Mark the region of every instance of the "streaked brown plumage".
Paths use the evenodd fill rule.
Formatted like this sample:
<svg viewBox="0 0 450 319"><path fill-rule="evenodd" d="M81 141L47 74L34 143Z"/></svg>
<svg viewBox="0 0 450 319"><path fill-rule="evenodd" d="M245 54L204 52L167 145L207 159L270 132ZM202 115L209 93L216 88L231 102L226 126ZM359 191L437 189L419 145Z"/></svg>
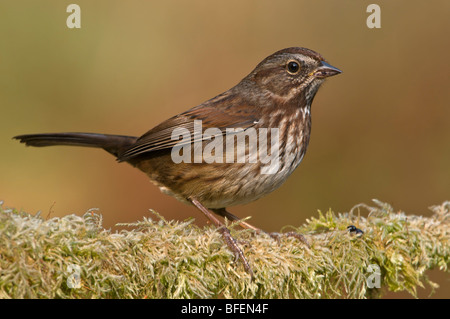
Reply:
<svg viewBox="0 0 450 319"><path fill-rule="evenodd" d="M226 207L251 202L271 192L280 186L300 163L306 151L309 141L311 126L311 104L318 89L326 77L341 73L341 71L329 65L320 54L305 48L292 47L276 52L259 63L253 71L233 88L201 104L163 122L140 137L84 133L56 133L23 135L14 137L27 145L34 146L69 145L102 148L116 157L118 161L128 162L147 174L160 189L182 201L194 204L220 229L225 240L234 253L241 258L247 271L252 273L250 266L229 232L223 225L208 209L219 215L234 220L239 219L226 211ZM171 150L180 141L172 139L173 129L185 129L194 134L194 120L201 120L203 130L210 128L218 128L225 138L226 129L244 129L235 134L237 138L252 130L277 128L279 133L279 168L274 174L261 174L261 161L253 163L226 163L226 153L237 149L225 149L223 156L223 163L208 163L207 158L200 163L174 163L171 156ZM197 139L203 150L210 141L204 138ZM248 142L245 146L247 160L252 148ZM184 144L192 145L193 154L196 136ZM241 222L242 226L258 230L247 223ZM296 236L303 240L301 235Z"/></svg>

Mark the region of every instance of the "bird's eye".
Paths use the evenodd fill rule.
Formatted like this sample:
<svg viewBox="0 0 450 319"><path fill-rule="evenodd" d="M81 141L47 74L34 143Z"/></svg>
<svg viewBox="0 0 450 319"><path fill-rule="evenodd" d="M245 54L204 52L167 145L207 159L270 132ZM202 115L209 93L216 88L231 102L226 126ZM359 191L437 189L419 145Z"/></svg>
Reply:
<svg viewBox="0 0 450 319"><path fill-rule="evenodd" d="M287 65L287 71L292 74L296 74L300 70L300 66L298 62L294 61L289 61Z"/></svg>

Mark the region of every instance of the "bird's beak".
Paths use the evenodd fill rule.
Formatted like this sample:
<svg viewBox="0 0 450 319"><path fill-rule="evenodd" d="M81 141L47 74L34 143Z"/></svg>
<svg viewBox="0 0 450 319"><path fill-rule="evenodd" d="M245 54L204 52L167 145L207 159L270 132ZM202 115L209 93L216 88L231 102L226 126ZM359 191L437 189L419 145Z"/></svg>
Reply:
<svg viewBox="0 0 450 319"><path fill-rule="evenodd" d="M321 61L321 65L312 72L312 76L313 75L317 78L324 78L340 74L342 71L335 67L323 61Z"/></svg>

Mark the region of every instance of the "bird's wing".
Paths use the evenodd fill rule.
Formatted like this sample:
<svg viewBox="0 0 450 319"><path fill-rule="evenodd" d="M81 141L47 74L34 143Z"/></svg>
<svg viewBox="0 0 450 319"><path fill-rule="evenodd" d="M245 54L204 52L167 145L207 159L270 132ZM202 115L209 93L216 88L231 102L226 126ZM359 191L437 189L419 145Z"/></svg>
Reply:
<svg viewBox="0 0 450 319"><path fill-rule="evenodd" d="M190 144L200 140L204 140L203 134L200 135L194 134L194 121L199 120L202 125L202 132L208 128L218 128L222 133L222 135L226 134L226 129L228 128L244 130L254 126L258 120L256 108L245 103L237 96L225 93L221 95L178 115L166 120L143 135L132 145L119 156L118 161L126 161L134 157L147 153L159 150L170 149L176 145L181 146L185 144ZM180 141L178 132L190 132L190 140ZM174 131L175 139L171 138Z"/></svg>

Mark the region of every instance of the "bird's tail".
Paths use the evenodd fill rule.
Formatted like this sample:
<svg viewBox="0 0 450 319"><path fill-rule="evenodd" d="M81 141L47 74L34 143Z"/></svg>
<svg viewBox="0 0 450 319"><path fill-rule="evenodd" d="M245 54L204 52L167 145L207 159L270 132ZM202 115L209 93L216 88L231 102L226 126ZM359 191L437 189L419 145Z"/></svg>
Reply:
<svg viewBox="0 0 450 319"><path fill-rule="evenodd" d="M39 147L61 145L101 148L117 157L119 157L121 153L130 147L137 139L137 137L105 134L87 133L47 133L43 134L31 134L15 136L14 138L27 145L28 146L32 146Z"/></svg>

